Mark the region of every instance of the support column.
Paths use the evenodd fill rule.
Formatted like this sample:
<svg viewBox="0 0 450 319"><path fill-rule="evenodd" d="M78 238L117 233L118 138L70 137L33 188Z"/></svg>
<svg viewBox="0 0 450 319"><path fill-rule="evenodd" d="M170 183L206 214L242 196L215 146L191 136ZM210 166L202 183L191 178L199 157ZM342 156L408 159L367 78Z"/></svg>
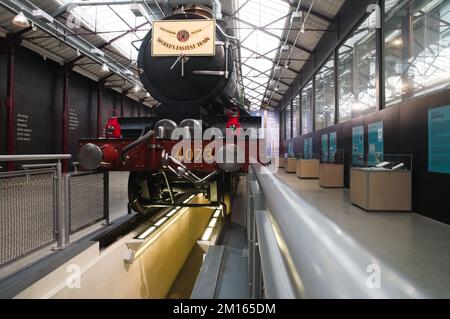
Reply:
<svg viewBox="0 0 450 319"><path fill-rule="evenodd" d="M97 138L100 138L102 134L102 115L103 93L103 81L99 81L98 83L97 90Z"/></svg>
<svg viewBox="0 0 450 319"><path fill-rule="evenodd" d="M335 48L334 55L334 85L335 105L335 118L334 123L335 125L339 123L339 63L339 50Z"/></svg>
<svg viewBox="0 0 450 319"><path fill-rule="evenodd" d="M66 64L63 67L63 94L62 117L62 154L69 154L68 141L69 119L69 80L70 66ZM68 160L63 160L62 165L62 170L64 173L68 171Z"/></svg>
<svg viewBox="0 0 450 319"><path fill-rule="evenodd" d="M9 41L7 51L7 90L6 109L7 121L6 125L7 129L7 155L15 155L16 151L16 110L15 87L15 45L14 41ZM15 168L15 163L11 161L7 163L7 170L12 172Z"/></svg>
<svg viewBox="0 0 450 319"><path fill-rule="evenodd" d="M124 93L121 94L120 109L120 116L123 117L124 115L124 97L125 97Z"/></svg>
<svg viewBox="0 0 450 319"><path fill-rule="evenodd" d="M381 15L380 28L376 28L376 63L377 67L376 74L376 80L377 102L377 110L381 110L385 108L385 45L384 41L385 25L385 0L379 0L378 3L380 10Z"/></svg>
<svg viewBox="0 0 450 319"><path fill-rule="evenodd" d="M414 83L413 79L409 77L410 59L414 57L414 42L413 21L412 4L411 2L407 8L406 8L404 17L402 17L402 22L401 26L402 30L402 66L401 70L402 90L402 100L404 101L408 100L412 97L414 92L413 83Z"/></svg>

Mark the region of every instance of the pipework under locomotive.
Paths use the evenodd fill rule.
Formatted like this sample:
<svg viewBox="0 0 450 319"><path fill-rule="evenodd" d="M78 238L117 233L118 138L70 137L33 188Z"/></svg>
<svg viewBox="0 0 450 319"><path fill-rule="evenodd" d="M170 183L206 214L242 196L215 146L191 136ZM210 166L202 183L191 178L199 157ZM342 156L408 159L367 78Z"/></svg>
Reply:
<svg viewBox="0 0 450 319"><path fill-rule="evenodd" d="M230 213L234 186L240 174L247 173L252 154L250 150L255 150L259 155L258 130L261 126L261 118L251 116L239 102L235 75L234 52L235 46L231 37L224 32L214 19L207 7L190 6L179 8L159 22L157 31L155 23L143 41L139 52L138 67L142 83L147 91L160 103L149 117L123 117L109 119L104 137L80 140L79 161L81 167L86 170L129 171L128 195L130 208L145 214L151 207L184 206L181 199L188 194L203 193L209 199L210 205L222 205L225 212ZM201 52L204 48L212 40L212 53ZM252 134L242 134L246 128L252 128Z"/></svg>

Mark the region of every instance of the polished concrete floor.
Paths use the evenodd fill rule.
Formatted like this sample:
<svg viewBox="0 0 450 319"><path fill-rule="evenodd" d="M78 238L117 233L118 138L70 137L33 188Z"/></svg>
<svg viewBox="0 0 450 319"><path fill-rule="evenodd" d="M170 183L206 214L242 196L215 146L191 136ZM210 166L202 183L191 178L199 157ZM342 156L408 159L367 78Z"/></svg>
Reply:
<svg viewBox="0 0 450 319"><path fill-rule="evenodd" d="M379 213L367 212L349 203L349 189L329 189L321 188L318 184L318 180L301 180L294 174L288 174L281 169L276 175L294 189L302 198L318 208L321 212L337 224L341 229L345 231L375 254L390 264L407 278L432 296L450 298L450 226L430 219L415 213L403 213L385 212Z"/></svg>

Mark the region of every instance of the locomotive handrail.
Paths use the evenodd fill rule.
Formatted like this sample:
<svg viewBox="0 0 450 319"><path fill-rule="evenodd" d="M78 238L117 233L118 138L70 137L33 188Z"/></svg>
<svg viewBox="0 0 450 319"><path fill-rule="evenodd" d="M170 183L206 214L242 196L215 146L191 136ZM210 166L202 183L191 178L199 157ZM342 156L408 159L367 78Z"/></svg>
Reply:
<svg viewBox="0 0 450 319"><path fill-rule="evenodd" d="M276 291L282 291L287 283L293 288L294 296L298 298L426 298L425 294L373 253L364 247L315 207L308 203L298 194L261 164L252 164L250 179L255 176L254 180L257 184L263 204L254 210L254 216L252 223L256 229L257 244L255 249L259 249L266 294L279 299ZM274 271L274 261L266 256L277 255L272 252L275 245L279 251L278 255L282 255L283 266ZM289 281L273 280L282 278L279 273L284 271L289 277ZM377 268L382 284L378 286L375 280ZM266 210L261 210L262 205ZM272 227L266 227L268 223Z"/></svg>

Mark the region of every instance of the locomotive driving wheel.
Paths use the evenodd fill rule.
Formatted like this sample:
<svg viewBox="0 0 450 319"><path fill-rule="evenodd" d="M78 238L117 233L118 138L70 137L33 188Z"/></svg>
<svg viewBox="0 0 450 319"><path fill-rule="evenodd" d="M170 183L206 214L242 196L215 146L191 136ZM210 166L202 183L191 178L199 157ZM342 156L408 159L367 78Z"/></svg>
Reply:
<svg viewBox="0 0 450 319"><path fill-rule="evenodd" d="M130 172L128 184L128 196L130 205L132 209L140 213L145 213L150 207L148 203L164 200L166 197L164 190L166 186L165 182L162 176L158 174L154 174L147 172Z"/></svg>

